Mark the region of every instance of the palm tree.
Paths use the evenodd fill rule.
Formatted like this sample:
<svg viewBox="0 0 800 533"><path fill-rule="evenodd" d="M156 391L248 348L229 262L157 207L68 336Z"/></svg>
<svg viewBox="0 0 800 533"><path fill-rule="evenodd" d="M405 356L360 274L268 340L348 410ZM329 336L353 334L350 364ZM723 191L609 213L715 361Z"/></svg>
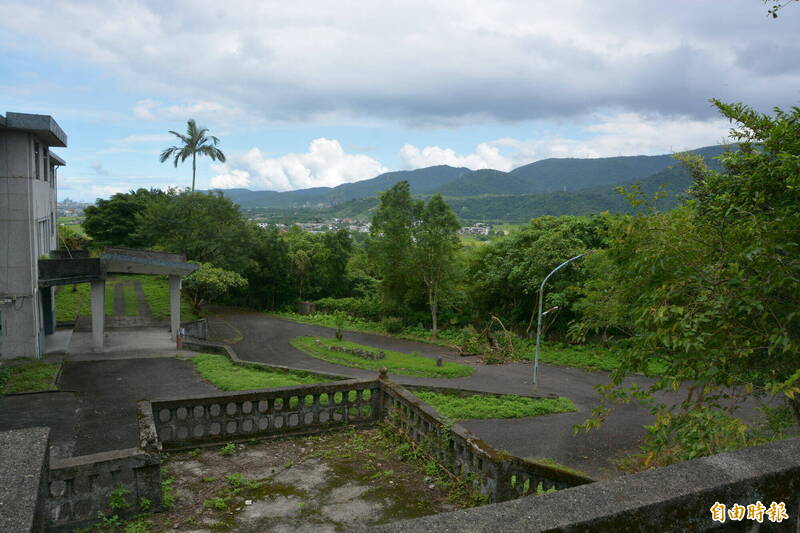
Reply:
<svg viewBox="0 0 800 533"><path fill-rule="evenodd" d="M218 160L224 163L226 159L222 151L216 147L219 141L218 137L212 136L206 136L208 128L199 128L193 118L187 121L187 131L185 135L170 130L169 132L179 138L183 144L182 146L172 146L164 150L159 157L162 163L171 157L174 157L174 165L177 169L178 161L183 162L191 155L193 172L192 183L192 191L195 191L196 161L197 154L205 155L216 161Z"/></svg>

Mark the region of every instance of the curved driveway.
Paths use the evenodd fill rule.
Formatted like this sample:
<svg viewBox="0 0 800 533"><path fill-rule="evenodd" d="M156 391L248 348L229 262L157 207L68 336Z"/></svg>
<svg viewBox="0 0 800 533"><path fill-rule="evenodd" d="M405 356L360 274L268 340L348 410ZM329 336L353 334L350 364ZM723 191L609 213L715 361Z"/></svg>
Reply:
<svg viewBox="0 0 800 533"><path fill-rule="evenodd" d="M461 423L481 438L496 447L524 457L548 457L600 479L620 475L612 460L638 450L645 432L642 426L654 420L647 410L637 405L619 406L601 427L586 434L573 435L573 426L583 422L597 403L596 385L608 382L608 374L546 364L540 366L540 394L554 394L571 398L578 408L578 412L508 420L468 420ZM234 310L226 310L209 318L209 328L214 340L229 342L242 359L303 369L323 371L355 377L375 377L374 372L331 364L309 356L291 346L289 341L298 336L333 337L333 329L299 323L258 313ZM471 365L476 369L471 376L451 379L414 377L390 375L391 379L402 384L433 385L504 394L531 394L531 364L481 365L473 358L460 358L455 352L438 346L367 333L345 332L345 339L365 345L409 353L415 351L426 357L442 357ZM645 382L645 378L633 378L633 381Z"/></svg>

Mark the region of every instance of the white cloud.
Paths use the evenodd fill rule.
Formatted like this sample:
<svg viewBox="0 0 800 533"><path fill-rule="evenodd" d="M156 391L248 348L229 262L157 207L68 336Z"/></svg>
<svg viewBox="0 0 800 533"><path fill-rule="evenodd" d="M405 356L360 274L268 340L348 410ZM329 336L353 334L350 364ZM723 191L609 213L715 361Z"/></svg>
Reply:
<svg viewBox="0 0 800 533"><path fill-rule="evenodd" d="M92 185L89 189L89 197L93 199L98 198L107 198L117 193L128 192L128 188L115 185Z"/></svg>
<svg viewBox="0 0 800 533"><path fill-rule="evenodd" d="M78 0L3 0L0 46L21 42L47 56L88 64L135 94L153 95L135 104L133 113L142 120L185 119L194 115L231 119L301 122L321 116L372 118L418 124L459 124L480 117L506 121L577 116L604 108L700 117L713 116L706 99L714 97L767 107L797 103L800 63L791 60L791 45L765 68L759 52L796 40L800 18L793 12L774 21L765 16L764 3L753 0L676 0L666 2L567 0L554 7L552 0L472 0L381 2L310 0L302 2L265 2L261 0L232 0L223 8L214 0L82 2ZM744 43L758 43L751 51Z"/></svg>
<svg viewBox="0 0 800 533"><path fill-rule="evenodd" d="M175 140L175 136L168 134L150 134L130 135L120 139L117 141L121 144L129 144L148 143L161 142Z"/></svg>
<svg viewBox="0 0 800 533"><path fill-rule="evenodd" d="M164 105L160 102L152 99L145 99L137 102L132 109L134 116L143 120L152 121L186 121L193 118L199 122L208 120L212 120L218 123L227 123L243 116L241 109L234 106L227 106L211 101L189 101L179 104Z"/></svg>
<svg viewBox="0 0 800 533"><path fill-rule="evenodd" d="M436 146L430 146L420 149L407 143L401 148L400 155L405 168L412 169L438 165L447 165L455 167L466 167L474 170L490 168L506 171L511 170L513 166L512 160L500 154L500 149L487 143L480 143L476 148L475 153L466 155L457 154L453 149Z"/></svg>
<svg viewBox="0 0 800 533"><path fill-rule="evenodd" d="M707 121L631 113L623 113L614 115L598 115L591 117L590 123L583 126L575 137L551 136L529 139L502 138L478 144L473 154L457 154L453 149L430 146L421 149L409 144L404 145L400 154L405 168L411 169L443 164L468 167L472 169L489 168L506 171L539 160L549 158L592 158L625 155L652 155L678 152L721 143L725 140L730 126L726 120L718 119Z"/></svg>
<svg viewBox="0 0 800 533"><path fill-rule="evenodd" d="M387 170L380 162L366 155L346 153L339 142L334 139L319 138L312 140L306 153L291 153L272 158L265 157L261 150L255 147L240 155L229 158L225 164L212 164L212 169L217 173L211 180L211 188L250 188L282 191L323 186L334 186L344 183L357 181L373 177Z"/></svg>

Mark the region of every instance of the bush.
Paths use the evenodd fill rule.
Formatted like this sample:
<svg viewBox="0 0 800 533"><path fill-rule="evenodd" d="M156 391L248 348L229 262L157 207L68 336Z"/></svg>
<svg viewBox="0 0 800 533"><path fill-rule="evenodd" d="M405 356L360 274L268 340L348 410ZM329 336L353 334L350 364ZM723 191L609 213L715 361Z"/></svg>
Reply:
<svg viewBox="0 0 800 533"><path fill-rule="evenodd" d="M323 298L315 301L318 311L321 312L333 314L338 311L343 312L349 315L376 321L381 318L381 310L380 303L376 298L370 297L359 298L353 297L345 298Z"/></svg>
<svg viewBox="0 0 800 533"><path fill-rule="evenodd" d="M403 332L404 326L402 319L395 317L386 317L380 322L383 328L387 333L392 334L397 334Z"/></svg>

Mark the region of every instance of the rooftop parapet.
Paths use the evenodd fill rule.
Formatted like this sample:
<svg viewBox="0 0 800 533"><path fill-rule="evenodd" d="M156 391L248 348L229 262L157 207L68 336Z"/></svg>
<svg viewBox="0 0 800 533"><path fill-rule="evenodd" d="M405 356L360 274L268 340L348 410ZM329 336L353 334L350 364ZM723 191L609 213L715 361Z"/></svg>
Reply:
<svg viewBox="0 0 800 533"><path fill-rule="evenodd" d="M30 132L36 135L49 146L63 147L67 147L67 136L55 121L52 116L34 114L7 112L4 118L0 114L0 128Z"/></svg>

